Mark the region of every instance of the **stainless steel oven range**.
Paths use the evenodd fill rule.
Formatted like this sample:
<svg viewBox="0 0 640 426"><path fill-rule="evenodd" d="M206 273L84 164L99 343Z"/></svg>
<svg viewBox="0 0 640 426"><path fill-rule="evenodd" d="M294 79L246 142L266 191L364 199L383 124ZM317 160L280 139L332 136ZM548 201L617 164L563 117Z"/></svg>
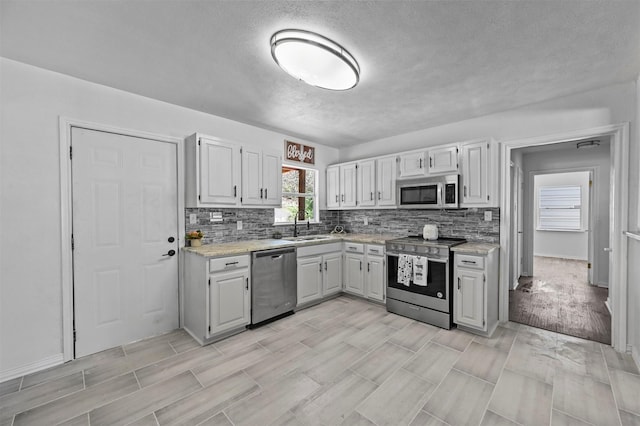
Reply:
<svg viewBox="0 0 640 426"><path fill-rule="evenodd" d="M445 237L435 240L425 240L420 236L395 239L387 241L386 245L388 278L387 283L387 296L386 303L387 311L447 329L451 328L453 315L452 287L453 273L453 253L449 248L467 241L463 239ZM425 274L421 276L423 269Z"/></svg>

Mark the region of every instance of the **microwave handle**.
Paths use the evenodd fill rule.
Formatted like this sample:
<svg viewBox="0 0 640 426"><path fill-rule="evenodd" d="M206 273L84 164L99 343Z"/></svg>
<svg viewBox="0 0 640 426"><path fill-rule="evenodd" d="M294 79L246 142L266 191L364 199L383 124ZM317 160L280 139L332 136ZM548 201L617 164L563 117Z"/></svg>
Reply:
<svg viewBox="0 0 640 426"><path fill-rule="evenodd" d="M437 203L440 207L444 206L443 191L443 185L442 183L438 183L437 188L437 197L438 203Z"/></svg>

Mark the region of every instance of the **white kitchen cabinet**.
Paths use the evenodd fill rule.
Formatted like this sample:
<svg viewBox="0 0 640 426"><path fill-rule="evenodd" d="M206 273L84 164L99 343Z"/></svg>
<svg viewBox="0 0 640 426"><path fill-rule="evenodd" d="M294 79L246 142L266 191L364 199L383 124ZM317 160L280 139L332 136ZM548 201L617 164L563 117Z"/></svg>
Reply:
<svg viewBox="0 0 640 426"><path fill-rule="evenodd" d="M458 146L450 146L448 147L431 149L428 153L428 175L435 175L449 173L458 173Z"/></svg>
<svg viewBox="0 0 640 426"><path fill-rule="evenodd" d="M356 179L357 185L357 205L360 207L372 207L376 205L377 198L376 187L376 160L368 160L366 161L362 161L357 164L357 175Z"/></svg>
<svg viewBox="0 0 640 426"><path fill-rule="evenodd" d="M347 208L356 207L357 203L357 163L349 163L337 165L327 167L327 208Z"/></svg>
<svg viewBox="0 0 640 426"><path fill-rule="evenodd" d="M378 206L396 206L396 181L397 165L396 156L391 156L389 157L380 158L375 162L377 163L376 172L376 176L377 202Z"/></svg>
<svg viewBox="0 0 640 426"><path fill-rule="evenodd" d="M425 176L427 173L427 167L426 154L423 150L418 152L403 153L399 155L399 178L409 178Z"/></svg>
<svg viewBox="0 0 640 426"><path fill-rule="evenodd" d="M386 275L385 254L385 247L382 245L374 245L368 244L366 247L366 261L367 267L365 283L365 297L378 301L384 301L385 299Z"/></svg>
<svg viewBox="0 0 640 426"><path fill-rule="evenodd" d="M297 248L297 303L298 307L318 301L325 297L338 293L342 290L342 243L331 243Z"/></svg>
<svg viewBox="0 0 640 426"><path fill-rule="evenodd" d="M498 202L497 191L498 179L497 149L492 141L483 140L469 143L465 143L461 145L461 178L462 182L460 207L498 207Z"/></svg>
<svg viewBox="0 0 640 426"><path fill-rule="evenodd" d="M234 256L210 259L190 252L184 252L184 327L201 345L208 344L244 330L251 320L250 300L251 294L250 259L248 255Z"/></svg>
<svg viewBox="0 0 640 426"><path fill-rule="evenodd" d="M364 281L364 267L365 261L364 248L364 244L345 242L344 273L344 290L347 292L362 296L365 296Z"/></svg>
<svg viewBox="0 0 640 426"><path fill-rule="evenodd" d="M241 163L240 144L213 137L201 135L196 133L185 139L185 172L186 190L185 199L187 207L237 206L240 202Z"/></svg>
<svg viewBox="0 0 640 426"><path fill-rule="evenodd" d="M493 333L498 323L498 250L494 250L484 255L455 252L454 259L454 322L462 329L482 335L489 336Z"/></svg>
<svg viewBox="0 0 640 426"><path fill-rule="evenodd" d="M272 206L277 207L281 205L282 181L281 176L282 160L281 156L274 152L265 151L245 146L242 149L242 195L241 199L242 205L259 206Z"/></svg>

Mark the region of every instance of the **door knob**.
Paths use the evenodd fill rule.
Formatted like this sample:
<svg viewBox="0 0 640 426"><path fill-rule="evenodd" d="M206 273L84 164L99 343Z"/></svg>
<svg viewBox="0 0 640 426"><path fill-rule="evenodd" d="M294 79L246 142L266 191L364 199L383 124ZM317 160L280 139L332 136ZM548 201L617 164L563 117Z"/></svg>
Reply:
<svg viewBox="0 0 640 426"><path fill-rule="evenodd" d="M175 240L175 238L173 237L169 237L168 240L169 243L173 243Z"/></svg>
<svg viewBox="0 0 640 426"><path fill-rule="evenodd" d="M172 249L173 250L169 250L166 254L161 255L164 256L174 256L176 253L176 251Z"/></svg>

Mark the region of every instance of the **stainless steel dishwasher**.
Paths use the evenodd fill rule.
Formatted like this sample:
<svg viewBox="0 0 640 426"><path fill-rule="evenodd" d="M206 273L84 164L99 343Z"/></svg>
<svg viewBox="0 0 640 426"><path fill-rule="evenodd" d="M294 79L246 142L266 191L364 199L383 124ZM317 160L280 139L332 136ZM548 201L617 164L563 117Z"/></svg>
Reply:
<svg viewBox="0 0 640 426"><path fill-rule="evenodd" d="M293 311L297 302L297 273L296 248L290 248L276 249L252 252L252 286L251 293L252 303L251 324L254 325L273 318L282 316Z"/></svg>

